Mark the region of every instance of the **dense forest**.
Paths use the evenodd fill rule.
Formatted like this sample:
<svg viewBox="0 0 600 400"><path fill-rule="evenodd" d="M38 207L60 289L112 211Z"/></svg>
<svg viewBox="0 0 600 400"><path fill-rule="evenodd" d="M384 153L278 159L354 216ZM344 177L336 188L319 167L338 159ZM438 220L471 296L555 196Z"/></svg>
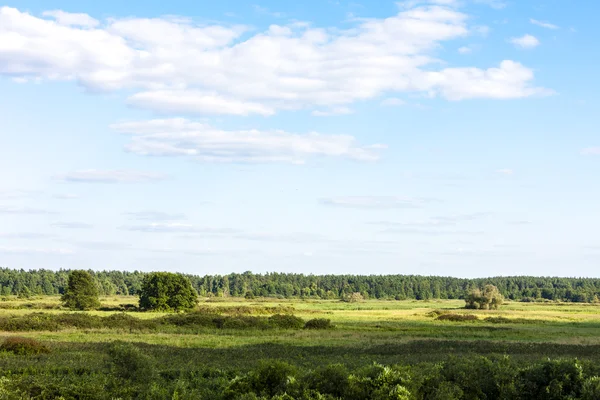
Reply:
<svg viewBox="0 0 600 400"><path fill-rule="evenodd" d="M254 274L249 271L241 274L217 275L187 275L193 286L201 296L253 296L291 298L316 298L333 299L342 298L352 293L359 292L366 298L403 300L408 299L426 300L431 299L462 299L467 290L487 284L495 285L506 298L511 300L532 301L541 299L576 302L596 302L600 296L600 279L590 278L523 277L499 277L472 279L430 276L400 275L310 275L283 273ZM0 268L0 293L5 296L10 295L18 295L24 297L32 295L55 295L63 293L67 283L69 270L17 270ZM136 295L140 289L145 272L100 271L89 271L96 281L100 294L105 295Z"/></svg>

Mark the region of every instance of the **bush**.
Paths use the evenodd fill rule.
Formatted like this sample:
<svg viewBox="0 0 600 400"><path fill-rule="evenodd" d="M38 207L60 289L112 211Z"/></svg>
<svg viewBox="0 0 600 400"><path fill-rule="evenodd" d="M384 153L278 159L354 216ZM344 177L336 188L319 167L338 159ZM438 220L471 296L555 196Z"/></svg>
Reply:
<svg viewBox="0 0 600 400"><path fill-rule="evenodd" d="M34 339L19 337L7 337L0 347L0 350L4 351L11 352L18 355L35 355L48 353L50 352L49 348L40 342Z"/></svg>
<svg viewBox="0 0 600 400"><path fill-rule="evenodd" d="M483 309L487 310L492 309L498 309L503 302L504 298L496 286L488 284L484 286L483 290L478 289L474 289L467 293L465 300L466 303L465 308L470 309Z"/></svg>
<svg viewBox="0 0 600 400"><path fill-rule="evenodd" d="M474 321L479 319L476 315L470 314L442 314L437 317L437 320L444 321L459 322L470 321Z"/></svg>
<svg viewBox="0 0 600 400"><path fill-rule="evenodd" d="M136 347L129 343L117 341L112 343L108 351L110 361L109 368L112 374L120 378L137 382L150 382L155 374L154 367L151 358L144 354Z"/></svg>
<svg viewBox="0 0 600 400"><path fill-rule="evenodd" d="M275 314L269 318L269 323L275 327L282 329L300 329L304 327L305 321L301 318L293 315L289 315Z"/></svg>
<svg viewBox="0 0 600 400"><path fill-rule="evenodd" d="M318 318L316 319L312 319L307 321L304 326L304 329L329 329L333 328L333 326L330 319Z"/></svg>

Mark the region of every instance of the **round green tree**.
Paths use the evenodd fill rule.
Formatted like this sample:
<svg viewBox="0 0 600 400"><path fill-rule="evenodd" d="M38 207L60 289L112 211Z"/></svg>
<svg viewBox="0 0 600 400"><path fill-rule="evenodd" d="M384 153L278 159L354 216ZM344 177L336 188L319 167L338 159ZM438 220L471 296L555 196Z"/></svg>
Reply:
<svg viewBox="0 0 600 400"><path fill-rule="evenodd" d="M67 288L61 298L61 300L66 307L77 310L89 310L98 308L100 305L98 298L98 290L94 280L88 271L76 270L69 273Z"/></svg>
<svg viewBox="0 0 600 400"><path fill-rule="evenodd" d="M189 279L182 275L173 273L159 272L147 274L143 280L140 295L139 305L142 310L164 311L182 311L194 309L198 302L198 296Z"/></svg>

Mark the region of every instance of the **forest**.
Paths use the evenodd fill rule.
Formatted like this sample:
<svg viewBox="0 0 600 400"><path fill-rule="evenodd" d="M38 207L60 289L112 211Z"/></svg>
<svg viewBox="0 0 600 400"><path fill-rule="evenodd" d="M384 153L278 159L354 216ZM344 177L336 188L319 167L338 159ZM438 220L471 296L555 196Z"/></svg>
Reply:
<svg viewBox="0 0 600 400"><path fill-rule="evenodd" d="M201 297L255 297L334 299L341 299L353 293L361 293L365 299L426 300L435 299L463 299L468 290L490 284L496 286L506 299L516 301L557 301L582 303L597 302L600 295L600 279L585 278L533 277L525 276L469 279L449 277L405 275L311 275L284 273L255 274L250 272L240 274L234 273L226 275L185 275ZM20 270L0 268L0 294L4 296L15 295L22 297L37 295L57 295L63 293L67 283L69 270ZM90 271L101 295L135 295L139 292L143 278L147 274L139 271Z"/></svg>

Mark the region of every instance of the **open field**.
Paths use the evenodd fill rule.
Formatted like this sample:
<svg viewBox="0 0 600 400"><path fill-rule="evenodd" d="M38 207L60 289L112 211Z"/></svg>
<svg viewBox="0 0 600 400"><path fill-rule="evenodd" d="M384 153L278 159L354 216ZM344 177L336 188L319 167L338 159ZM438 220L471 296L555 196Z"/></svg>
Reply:
<svg viewBox="0 0 600 400"><path fill-rule="evenodd" d="M161 374L206 370L212 368L240 373L258 368L265 359L283 361L302 370L309 370L330 364L341 363L351 370L371 365L375 362L387 365L431 365L461 357L483 356L493 358L508 355L514 364L523 366L549 358L574 358L600 365L600 305L567 303L526 303L508 302L498 311L465 310L463 301L456 300L408 301L382 301L378 300L350 303L333 300L213 299L200 301L201 314L254 317L258 320L265 320L273 314L292 314L306 321L315 318L330 319L335 328L322 330L237 327L221 327L186 325L145 325L135 328L124 326L81 327L65 326L48 330L2 331L0 335L36 338L49 347L51 353L35 356L20 356L0 352L0 368L14 372L35 371L48 380L47 371L84 371L85 375L106 370L107 352L113 341L130 342L153 360ZM60 309L58 296L24 300L10 299L0 302L0 321L39 317L40 313L50 318L80 314ZM120 304L135 304L137 297L101 297L102 310L84 313L99 317L98 322L109 316L126 314L149 324L172 316L162 313L117 311ZM471 321L440 321L437 317L446 314L462 316L473 315L478 319Z"/></svg>

